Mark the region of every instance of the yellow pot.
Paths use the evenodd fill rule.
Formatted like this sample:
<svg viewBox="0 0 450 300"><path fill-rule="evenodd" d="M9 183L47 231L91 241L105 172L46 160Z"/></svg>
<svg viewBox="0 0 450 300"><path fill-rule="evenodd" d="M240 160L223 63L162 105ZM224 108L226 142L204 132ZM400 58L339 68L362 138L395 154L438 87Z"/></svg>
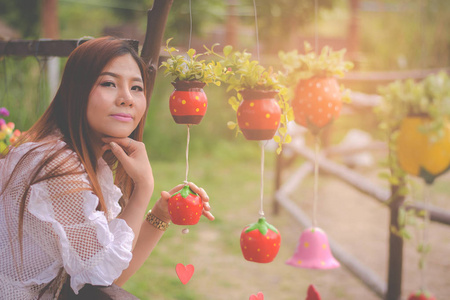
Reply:
<svg viewBox="0 0 450 300"><path fill-rule="evenodd" d="M413 175L422 177L427 183L431 184L435 178L448 170L450 166L450 124L447 123L444 128L444 136L439 140L432 142L429 135L420 132L419 128L430 120L422 117L408 117L403 120L401 125L397 143L397 152L399 163L402 169L408 173Z"/></svg>

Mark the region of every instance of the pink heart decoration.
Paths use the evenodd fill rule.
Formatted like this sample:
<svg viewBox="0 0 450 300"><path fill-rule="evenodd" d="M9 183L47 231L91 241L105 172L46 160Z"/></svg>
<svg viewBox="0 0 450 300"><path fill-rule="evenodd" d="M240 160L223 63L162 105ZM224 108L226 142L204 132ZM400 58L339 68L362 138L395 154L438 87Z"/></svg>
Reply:
<svg viewBox="0 0 450 300"><path fill-rule="evenodd" d="M262 292L260 292L256 295L251 295L249 299L250 300L264 300L264 296Z"/></svg>
<svg viewBox="0 0 450 300"><path fill-rule="evenodd" d="M177 275L182 283L185 284L187 284L193 275L194 271L194 267L192 264L188 264L187 267L180 263L179 262L176 266L176 271Z"/></svg>
<svg viewBox="0 0 450 300"><path fill-rule="evenodd" d="M308 288L307 293L307 298L304 300L321 300L321 297L319 293L314 286L314 285L311 284Z"/></svg>

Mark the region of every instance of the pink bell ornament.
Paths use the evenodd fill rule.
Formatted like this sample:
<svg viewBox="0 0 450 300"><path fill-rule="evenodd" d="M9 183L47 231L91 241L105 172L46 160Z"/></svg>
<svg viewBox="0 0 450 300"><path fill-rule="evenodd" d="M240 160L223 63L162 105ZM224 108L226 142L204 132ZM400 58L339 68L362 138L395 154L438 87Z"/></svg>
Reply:
<svg viewBox="0 0 450 300"><path fill-rule="evenodd" d="M327 236L322 229L316 227L312 227L302 231L296 251L290 259L285 262L287 264L295 267L313 269L331 269L340 267L339 263L333 256L330 249Z"/></svg>

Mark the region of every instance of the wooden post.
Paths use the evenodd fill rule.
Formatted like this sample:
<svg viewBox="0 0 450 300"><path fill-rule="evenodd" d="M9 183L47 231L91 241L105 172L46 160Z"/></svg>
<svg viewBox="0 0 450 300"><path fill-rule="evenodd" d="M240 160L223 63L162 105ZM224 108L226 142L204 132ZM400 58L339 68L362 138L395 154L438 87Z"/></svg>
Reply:
<svg viewBox="0 0 450 300"><path fill-rule="evenodd" d="M43 0L41 6L41 27L42 35L44 38L59 39L59 27L57 7L58 7L58 0Z"/></svg>
<svg viewBox="0 0 450 300"><path fill-rule="evenodd" d="M43 0L41 6L41 33L43 38L48 39L52 39L54 40L59 39L59 30L58 7L58 0ZM57 91L59 85L60 77L60 61L58 57L54 56L50 56L46 58L47 77L49 89L49 93L50 91L48 102L50 103L55 95Z"/></svg>
<svg viewBox="0 0 450 300"><path fill-rule="evenodd" d="M225 34L225 45L231 45L235 48L237 48L238 44L237 34L238 30L239 19L237 15L236 7L237 5L237 1L235 0L229 0L227 1L228 9L228 14L226 19Z"/></svg>
<svg viewBox="0 0 450 300"><path fill-rule="evenodd" d="M173 2L173 0L155 0L152 8L147 12L147 29L145 39L141 53L142 59L147 63L149 70L149 89L147 92L147 96L150 100L152 94L159 64L159 58L162 41L169 12Z"/></svg>
<svg viewBox="0 0 450 300"><path fill-rule="evenodd" d="M347 45L348 54L351 60L355 61L357 59L357 55L359 46L359 16L358 18L359 10L359 0L351 0L349 1L351 13L350 22L348 28L347 39L348 47Z"/></svg>
<svg viewBox="0 0 450 300"><path fill-rule="evenodd" d="M403 252L403 238L393 232L391 228L399 229L399 224L398 220L399 212L403 204L405 199L404 195L399 194L399 190L403 188L406 184L404 179L400 178L400 183L397 185L391 185L391 192L392 198L390 204L390 222L388 230L389 230L389 252L388 285L385 300L400 300L401 295L402 283Z"/></svg>

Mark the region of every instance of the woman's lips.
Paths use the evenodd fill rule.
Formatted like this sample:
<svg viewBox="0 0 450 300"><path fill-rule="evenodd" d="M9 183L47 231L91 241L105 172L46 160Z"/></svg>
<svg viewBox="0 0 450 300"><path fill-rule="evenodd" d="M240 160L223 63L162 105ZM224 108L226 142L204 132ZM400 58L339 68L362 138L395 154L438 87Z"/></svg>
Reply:
<svg viewBox="0 0 450 300"><path fill-rule="evenodd" d="M117 120L124 122L131 122L133 119L131 115L127 114L112 114L111 116Z"/></svg>

